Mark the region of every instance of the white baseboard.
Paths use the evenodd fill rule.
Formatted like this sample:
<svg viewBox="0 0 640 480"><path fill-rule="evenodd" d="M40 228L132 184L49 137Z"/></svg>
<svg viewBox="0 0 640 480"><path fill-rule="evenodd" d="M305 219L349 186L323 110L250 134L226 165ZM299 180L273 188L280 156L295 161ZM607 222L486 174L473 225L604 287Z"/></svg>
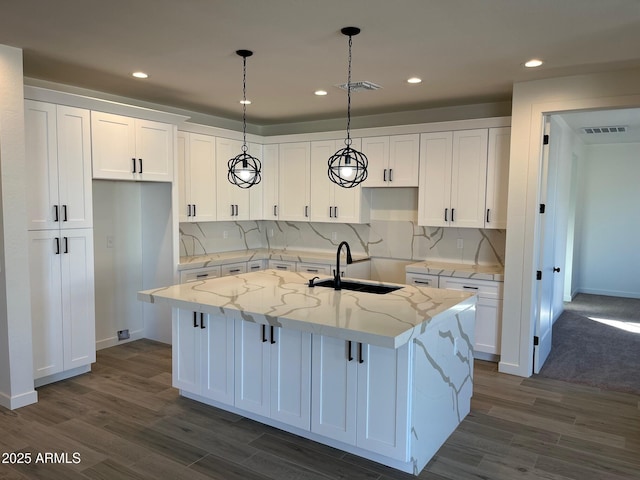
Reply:
<svg viewBox="0 0 640 480"><path fill-rule="evenodd" d="M597 289L581 288L575 294L580 293L598 295L617 297L628 298L640 298L640 292L635 292L613 291Z"/></svg>
<svg viewBox="0 0 640 480"><path fill-rule="evenodd" d="M0 393L0 406L4 407L10 410L12 410L26 406L32 404L37 403L37 392L34 390L14 396L9 396L1 392Z"/></svg>

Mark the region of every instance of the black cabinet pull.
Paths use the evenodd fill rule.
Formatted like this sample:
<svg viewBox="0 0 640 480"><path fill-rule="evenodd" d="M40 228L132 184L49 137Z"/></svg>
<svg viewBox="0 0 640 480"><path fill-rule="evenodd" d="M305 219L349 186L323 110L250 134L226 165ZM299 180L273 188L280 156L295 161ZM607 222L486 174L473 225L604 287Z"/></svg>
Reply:
<svg viewBox="0 0 640 480"><path fill-rule="evenodd" d="M362 350L362 343L359 342L358 345L358 363L362 364L364 362Z"/></svg>
<svg viewBox="0 0 640 480"><path fill-rule="evenodd" d="M445 208L444 219L445 222L449 221L448 220L448 208Z"/></svg>
<svg viewBox="0 0 640 480"><path fill-rule="evenodd" d="M465 286L467 285L463 286L463 289L475 290L479 290L479 287L469 286Z"/></svg>
<svg viewBox="0 0 640 480"><path fill-rule="evenodd" d="M64 253L67 254L68 252L68 237L64 237Z"/></svg>
<svg viewBox="0 0 640 480"><path fill-rule="evenodd" d="M58 255L60 254L60 241L59 237L55 237L55 254Z"/></svg>
<svg viewBox="0 0 640 480"><path fill-rule="evenodd" d="M383 174L383 181L386 182L387 180L386 175L387 169L384 169Z"/></svg>
<svg viewBox="0 0 640 480"><path fill-rule="evenodd" d="M348 351L348 355L347 357L349 362L351 362L353 360L352 351L352 341L348 341L348 346L347 344Z"/></svg>
<svg viewBox="0 0 640 480"><path fill-rule="evenodd" d="M140 157L139 159L139 173L142 174L143 172L143 161Z"/></svg>
<svg viewBox="0 0 640 480"><path fill-rule="evenodd" d="M238 216L239 214L239 206L237 203L235 206L235 211L236 211L235 215Z"/></svg>
<svg viewBox="0 0 640 480"><path fill-rule="evenodd" d="M189 204L187 205L188 209L187 212L187 216L190 217L191 215L191 204Z"/></svg>
<svg viewBox="0 0 640 480"><path fill-rule="evenodd" d="M486 218L486 223L490 223L490 209L487 209Z"/></svg>
<svg viewBox="0 0 640 480"><path fill-rule="evenodd" d="M208 273L204 273L202 274L198 274L197 273L196 278L201 278L208 277L209 274Z"/></svg>
<svg viewBox="0 0 640 480"><path fill-rule="evenodd" d="M389 180L390 182L394 181L392 179L392 169L389 169Z"/></svg>
<svg viewBox="0 0 640 480"><path fill-rule="evenodd" d="M197 312L194 311L193 314L193 327L196 328L198 327L197 318Z"/></svg>
<svg viewBox="0 0 640 480"><path fill-rule="evenodd" d="M338 206L334 206L334 218L338 218Z"/></svg>
<svg viewBox="0 0 640 480"><path fill-rule="evenodd" d="M238 269L233 269L229 270L229 273L238 273L242 270Z"/></svg>
<svg viewBox="0 0 640 480"><path fill-rule="evenodd" d="M264 343L268 341L266 337L266 326L264 325L262 325L262 342Z"/></svg>
<svg viewBox="0 0 640 480"><path fill-rule="evenodd" d="M284 265L276 265L276 269L283 270L288 270L288 267Z"/></svg>
<svg viewBox="0 0 640 480"><path fill-rule="evenodd" d="M134 158L132 158L132 163L133 167L132 169L132 173L136 173L136 159Z"/></svg>
<svg viewBox="0 0 640 480"><path fill-rule="evenodd" d="M454 216L455 208L452 208L451 211L451 222L454 222L455 221Z"/></svg>
<svg viewBox="0 0 640 480"><path fill-rule="evenodd" d="M305 206L304 211L304 216L306 217L310 216L308 214L309 207L307 206Z"/></svg>
<svg viewBox="0 0 640 480"><path fill-rule="evenodd" d="M201 329L205 329L206 328L204 324L204 315L201 311L200 316L200 327Z"/></svg>
<svg viewBox="0 0 640 480"><path fill-rule="evenodd" d="M58 222L59 220L58 205L54 205L54 222Z"/></svg>
<svg viewBox="0 0 640 480"><path fill-rule="evenodd" d="M330 218L333 218L333 207L331 206L330 205L329 210Z"/></svg>
<svg viewBox="0 0 640 480"><path fill-rule="evenodd" d="M62 205L63 215L63 221L66 222L67 222L67 205Z"/></svg>
<svg viewBox="0 0 640 480"><path fill-rule="evenodd" d="M277 205L274 205L273 208L273 215L276 216L277 216Z"/></svg>
<svg viewBox="0 0 640 480"><path fill-rule="evenodd" d="M197 215L196 212L196 204L191 205L193 206L193 215L191 216L195 217Z"/></svg>
<svg viewBox="0 0 640 480"><path fill-rule="evenodd" d="M274 336L274 326L270 326L270 335L271 339L270 343L272 344L275 344L276 342Z"/></svg>

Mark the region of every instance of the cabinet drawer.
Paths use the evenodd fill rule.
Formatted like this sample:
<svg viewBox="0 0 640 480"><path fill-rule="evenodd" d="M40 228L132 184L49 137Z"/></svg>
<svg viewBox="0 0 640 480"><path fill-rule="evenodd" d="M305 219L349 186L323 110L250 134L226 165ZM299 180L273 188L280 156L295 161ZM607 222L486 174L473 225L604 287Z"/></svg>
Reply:
<svg viewBox="0 0 640 480"><path fill-rule="evenodd" d="M273 260L269 260L268 265L270 269L273 269L287 271L296 271L296 262L289 261Z"/></svg>
<svg viewBox="0 0 640 480"><path fill-rule="evenodd" d="M301 272L316 274L327 275L331 275L331 267L325 264L305 263L297 263L296 271Z"/></svg>
<svg viewBox="0 0 640 480"><path fill-rule="evenodd" d="M437 275L408 273L406 275L406 279L405 283L409 285L414 285L420 287L427 287L438 288L439 284L439 278Z"/></svg>
<svg viewBox="0 0 640 480"><path fill-rule="evenodd" d="M221 266L221 276L226 276L242 274L247 272L247 266L246 262L238 262Z"/></svg>
<svg viewBox="0 0 640 480"><path fill-rule="evenodd" d="M442 288L458 290L470 292L478 294L479 297L501 299L503 298L503 283L494 281L469 279L461 278L440 276L439 281L439 287Z"/></svg>
<svg viewBox="0 0 640 480"><path fill-rule="evenodd" d="M255 261L251 261L247 262L247 271L250 272L260 271L265 269L266 267L266 261L264 260L253 260Z"/></svg>
<svg viewBox="0 0 640 480"><path fill-rule="evenodd" d="M185 270L180 272L180 283L185 283L200 280L205 280L211 278L215 278L220 277L221 271L219 266L215 266L213 267L207 267Z"/></svg>

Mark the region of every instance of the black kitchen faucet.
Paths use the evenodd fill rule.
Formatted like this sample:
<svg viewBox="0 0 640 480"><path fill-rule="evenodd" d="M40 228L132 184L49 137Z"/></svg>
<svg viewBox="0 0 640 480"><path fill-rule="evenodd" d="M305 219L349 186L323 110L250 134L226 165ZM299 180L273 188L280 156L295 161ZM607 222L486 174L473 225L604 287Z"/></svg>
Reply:
<svg viewBox="0 0 640 480"><path fill-rule="evenodd" d="M337 249L336 258L336 268L334 271L334 290L341 290L340 265L340 253L343 246L346 246L346 253L347 251L346 260L346 264L352 264L353 262L349 244L345 241L342 241L339 245Z"/></svg>

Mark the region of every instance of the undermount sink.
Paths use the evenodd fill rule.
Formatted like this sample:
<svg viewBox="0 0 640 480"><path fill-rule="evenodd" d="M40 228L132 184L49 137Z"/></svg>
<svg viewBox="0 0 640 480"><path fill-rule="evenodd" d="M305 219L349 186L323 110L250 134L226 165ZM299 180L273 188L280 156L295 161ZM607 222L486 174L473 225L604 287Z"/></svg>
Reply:
<svg viewBox="0 0 640 480"><path fill-rule="evenodd" d="M386 294L402 288L402 286L396 286L377 284L370 284L350 281L342 280L340 283L341 289L367 293L382 294ZM332 278L314 283L313 286L335 288L335 282Z"/></svg>

